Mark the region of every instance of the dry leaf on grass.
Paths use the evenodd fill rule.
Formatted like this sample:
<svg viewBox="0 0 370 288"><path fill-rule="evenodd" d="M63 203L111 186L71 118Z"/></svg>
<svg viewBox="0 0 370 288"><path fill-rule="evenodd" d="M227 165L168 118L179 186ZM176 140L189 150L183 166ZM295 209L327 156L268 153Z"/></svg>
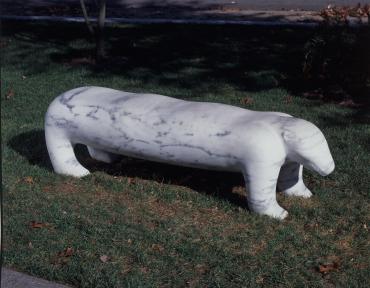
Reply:
<svg viewBox="0 0 370 288"><path fill-rule="evenodd" d="M67 61L65 61L64 65L69 66L86 65L94 65L96 64L95 59L94 59L90 57L81 57L79 58L74 58L70 59Z"/></svg>
<svg viewBox="0 0 370 288"><path fill-rule="evenodd" d="M68 257L72 256L74 252L73 249L74 248L68 247L66 249L60 252L58 252L58 256L61 257Z"/></svg>
<svg viewBox="0 0 370 288"><path fill-rule="evenodd" d="M293 96L292 95L288 95L285 99L285 104L291 104L293 101Z"/></svg>
<svg viewBox="0 0 370 288"><path fill-rule="evenodd" d="M264 277L263 277L260 275L259 274L256 278L255 282L258 284L263 284L264 282Z"/></svg>
<svg viewBox="0 0 370 288"><path fill-rule="evenodd" d="M8 45L10 41L2 40L0 42L0 48L4 48L4 47L8 46Z"/></svg>
<svg viewBox="0 0 370 288"><path fill-rule="evenodd" d="M333 271L338 269L339 266L338 263L332 263L328 264L323 264L319 265L319 272L323 274L326 274Z"/></svg>
<svg viewBox="0 0 370 288"><path fill-rule="evenodd" d="M134 184L135 183L134 178L130 177L128 177L127 182L129 185Z"/></svg>
<svg viewBox="0 0 370 288"><path fill-rule="evenodd" d="M340 265L340 261L339 257L335 256L330 256L329 258L328 256L327 262L325 262L319 265L317 269L318 271L319 272L324 275L334 271L338 270Z"/></svg>
<svg viewBox="0 0 370 288"><path fill-rule="evenodd" d="M246 105L250 105L254 102L253 98L252 98L248 96L245 97L240 100L240 104Z"/></svg>
<svg viewBox="0 0 370 288"><path fill-rule="evenodd" d="M110 257L106 255L101 255L103 256L99 256L101 257L99 258L101 262L105 263L109 261L110 259Z"/></svg>
<svg viewBox="0 0 370 288"><path fill-rule="evenodd" d="M15 93L13 88L10 88L6 94L5 97L6 100L10 100L11 99L14 97Z"/></svg>
<svg viewBox="0 0 370 288"><path fill-rule="evenodd" d="M62 251L58 252L57 255L56 255L52 258L51 263L55 265L62 265L66 264L69 260L72 255L73 257L74 252L73 248L69 247L68 247Z"/></svg>
<svg viewBox="0 0 370 288"><path fill-rule="evenodd" d="M23 181L28 184L34 184L34 179L30 176L28 176L24 178Z"/></svg>
<svg viewBox="0 0 370 288"><path fill-rule="evenodd" d="M34 229L38 229L43 228L50 227L50 224L48 223L43 223L35 221L30 221L30 227Z"/></svg>
<svg viewBox="0 0 370 288"><path fill-rule="evenodd" d="M141 273L146 274L151 270L147 267L140 267L139 269Z"/></svg>
<svg viewBox="0 0 370 288"><path fill-rule="evenodd" d="M197 264L195 267L195 269L197 273L202 275L207 273L209 271L209 267L205 264Z"/></svg>
<svg viewBox="0 0 370 288"><path fill-rule="evenodd" d="M344 100L339 103L339 105L345 107L356 108L360 106L360 105L356 103L351 99L347 99L349 100Z"/></svg>
<svg viewBox="0 0 370 288"><path fill-rule="evenodd" d="M151 249L152 247L153 252L154 251L162 252L164 249L165 248L161 245L159 244L152 244Z"/></svg>
<svg viewBox="0 0 370 288"><path fill-rule="evenodd" d="M52 191L52 187L50 186L46 186L42 188L42 191L48 193L46 192L51 192Z"/></svg>

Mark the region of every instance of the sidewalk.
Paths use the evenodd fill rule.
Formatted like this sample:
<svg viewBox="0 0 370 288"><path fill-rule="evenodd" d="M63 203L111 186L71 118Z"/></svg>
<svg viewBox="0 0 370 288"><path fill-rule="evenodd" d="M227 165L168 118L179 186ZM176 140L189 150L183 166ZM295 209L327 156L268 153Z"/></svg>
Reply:
<svg viewBox="0 0 370 288"><path fill-rule="evenodd" d="M62 285L31 276L5 268L1 268L1 288L71 288L68 286Z"/></svg>

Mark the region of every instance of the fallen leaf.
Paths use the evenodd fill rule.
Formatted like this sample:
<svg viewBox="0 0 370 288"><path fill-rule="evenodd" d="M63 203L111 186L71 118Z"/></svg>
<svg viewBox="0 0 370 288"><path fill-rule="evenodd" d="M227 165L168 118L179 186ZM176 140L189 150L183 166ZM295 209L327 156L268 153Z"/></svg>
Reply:
<svg viewBox="0 0 370 288"><path fill-rule="evenodd" d="M161 252L165 249L164 248L162 245L158 244L152 244L151 249L152 247L152 250L156 251Z"/></svg>
<svg viewBox="0 0 370 288"><path fill-rule="evenodd" d="M60 252L58 252L58 256L61 257L68 257L72 256L74 251L73 250L71 247L67 247L66 249Z"/></svg>
<svg viewBox="0 0 370 288"><path fill-rule="evenodd" d="M95 59L94 59L90 57L82 57L80 58L73 58L68 61L67 61L63 64L69 66L84 65L95 65Z"/></svg>
<svg viewBox="0 0 370 288"><path fill-rule="evenodd" d="M110 260L110 257L106 255L101 255L103 256L99 256L101 257L99 258L101 262L105 263Z"/></svg>
<svg viewBox="0 0 370 288"><path fill-rule="evenodd" d="M345 100L339 103L340 106L347 107L356 108L360 106L360 105L355 103L352 99L347 99L349 100Z"/></svg>
<svg viewBox="0 0 370 288"><path fill-rule="evenodd" d="M198 264L195 266L195 270L200 274L206 274L209 270L208 266L204 264Z"/></svg>
<svg viewBox="0 0 370 288"><path fill-rule="evenodd" d="M14 97L15 93L13 88L10 88L6 94L5 96L6 100L9 100Z"/></svg>
<svg viewBox="0 0 370 288"><path fill-rule="evenodd" d="M41 190L44 192L51 192L52 188L51 186L46 186Z"/></svg>
<svg viewBox="0 0 370 288"><path fill-rule="evenodd" d="M324 96L322 91L320 90L313 90L315 91L304 92L303 95L305 98L322 99Z"/></svg>
<svg viewBox="0 0 370 288"><path fill-rule="evenodd" d="M252 104L254 100L252 100L254 99L248 96L245 97L240 100L240 104L247 105L248 105Z"/></svg>
<svg viewBox="0 0 370 288"><path fill-rule="evenodd" d="M324 275L336 270L338 270L340 261L339 257L335 256L329 256L327 259L327 261L323 263L318 266L318 272L319 272Z"/></svg>
<svg viewBox="0 0 370 288"><path fill-rule="evenodd" d="M263 277L260 275L259 274L256 278L256 280L255 280L257 284L261 284L264 283L264 277Z"/></svg>
<svg viewBox="0 0 370 288"><path fill-rule="evenodd" d="M331 263L329 264L325 264L319 265L319 272L323 274L326 274L332 271L337 270L338 266L338 264L336 263Z"/></svg>
<svg viewBox="0 0 370 288"><path fill-rule="evenodd" d="M59 252L52 258L51 263L55 265L63 265L67 264L70 258L73 254L74 253L73 249L74 248L68 247L62 251Z"/></svg>
<svg viewBox="0 0 370 288"><path fill-rule="evenodd" d="M23 181L29 184L34 184L34 179L30 176L28 176L24 178Z"/></svg>
<svg viewBox="0 0 370 288"><path fill-rule="evenodd" d="M362 270L367 269L368 271L369 267L369 264L365 263L357 263L353 265L356 269Z"/></svg>
<svg viewBox="0 0 370 288"><path fill-rule="evenodd" d="M130 177L128 177L127 182L129 185L134 184L134 178Z"/></svg>
<svg viewBox="0 0 370 288"><path fill-rule="evenodd" d="M285 104L291 104L293 101L293 96L292 95L288 95L285 99Z"/></svg>
<svg viewBox="0 0 370 288"><path fill-rule="evenodd" d="M3 48L7 46L8 44L8 42L4 40L1 40L0 43L0 48Z"/></svg>
<svg viewBox="0 0 370 288"><path fill-rule="evenodd" d="M124 268L122 272L123 274L124 275L130 272L131 272L132 268L133 267L128 266Z"/></svg>
<svg viewBox="0 0 370 288"><path fill-rule="evenodd" d="M191 279L187 281L186 282L186 287L193 288L193 287L197 287L199 282L199 279L197 278L193 279Z"/></svg>
<svg viewBox="0 0 370 288"><path fill-rule="evenodd" d="M148 267L140 267L139 269L141 273L146 274L150 271Z"/></svg>
<svg viewBox="0 0 370 288"><path fill-rule="evenodd" d="M30 227L34 229L44 228L46 227L50 227L50 224L48 223L44 223L33 221L30 222Z"/></svg>

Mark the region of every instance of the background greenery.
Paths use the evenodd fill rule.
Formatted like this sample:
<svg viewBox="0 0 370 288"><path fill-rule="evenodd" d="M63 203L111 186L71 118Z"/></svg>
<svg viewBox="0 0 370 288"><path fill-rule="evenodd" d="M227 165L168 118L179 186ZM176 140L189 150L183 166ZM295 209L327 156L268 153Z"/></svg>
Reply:
<svg viewBox="0 0 370 288"><path fill-rule="evenodd" d="M78 287L366 287L370 285L369 200L369 120L366 107L354 109L318 99L314 100L301 97L310 89L301 84L306 43L316 34L314 30L228 26L119 26L108 29L107 60L103 66L96 67L91 56L94 44L85 40L85 26L3 22L1 82L3 206L4 218L3 265L20 271ZM153 92L190 100L221 102L256 110L283 111L311 121L320 127L326 136L336 163L336 171L326 178L305 170L305 183L315 193L311 199L289 198L278 195L279 201L291 214L287 220L281 221L250 214L245 203L246 193L241 175L176 167L127 158L114 165L105 165L89 158L84 147L77 147L78 158L94 173L86 178L78 179L57 175L52 171L44 142L43 118L48 105L57 95L69 89L84 85L95 85L130 91Z"/></svg>

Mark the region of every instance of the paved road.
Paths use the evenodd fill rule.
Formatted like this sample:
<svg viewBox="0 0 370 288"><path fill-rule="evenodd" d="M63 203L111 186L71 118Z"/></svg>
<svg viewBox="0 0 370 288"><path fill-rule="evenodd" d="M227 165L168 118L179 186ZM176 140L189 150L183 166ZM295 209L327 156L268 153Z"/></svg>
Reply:
<svg viewBox="0 0 370 288"><path fill-rule="evenodd" d="M284 9L288 10L292 9L307 10L319 10L331 4L338 5L355 5L360 2L365 3L370 1L348 0L334 0L330 1L314 0L246 0L200 0L196 1L192 0L169 0L165 1L157 0L119 0L117 1L109 1L111 2L131 4L134 3L137 5L146 5L149 3L157 3L155 4L167 3L163 5L172 5L170 4L178 5L180 4L188 6L193 6L200 5L198 6L221 5L230 6L242 9L263 10L280 10Z"/></svg>

